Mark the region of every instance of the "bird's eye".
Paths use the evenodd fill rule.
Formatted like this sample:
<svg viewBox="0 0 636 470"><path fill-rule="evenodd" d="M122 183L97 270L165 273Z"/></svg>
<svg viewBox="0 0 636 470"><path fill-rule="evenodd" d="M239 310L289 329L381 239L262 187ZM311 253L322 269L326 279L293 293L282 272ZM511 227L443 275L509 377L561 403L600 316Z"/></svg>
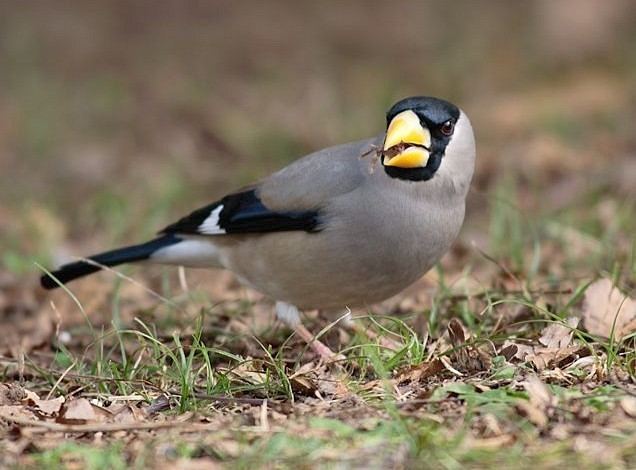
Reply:
<svg viewBox="0 0 636 470"><path fill-rule="evenodd" d="M450 136L453 134L454 130L454 123L450 120L448 120L441 125L440 128L441 133L446 136Z"/></svg>

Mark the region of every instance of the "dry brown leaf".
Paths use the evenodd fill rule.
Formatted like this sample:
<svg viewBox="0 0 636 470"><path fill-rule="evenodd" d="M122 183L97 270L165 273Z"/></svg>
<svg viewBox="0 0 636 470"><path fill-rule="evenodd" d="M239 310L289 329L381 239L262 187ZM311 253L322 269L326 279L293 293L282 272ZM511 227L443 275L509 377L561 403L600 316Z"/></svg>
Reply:
<svg viewBox="0 0 636 470"><path fill-rule="evenodd" d="M148 415L151 415L163 411L167 410L171 408L173 404L168 396L164 394L161 394L155 398L152 402L145 410Z"/></svg>
<svg viewBox="0 0 636 470"><path fill-rule="evenodd" d="M573 335L573 329L577 327L580 319L573 317L569 317L566 321L565 325L561 323L552 323L543 330L539 342L548 348L564 348L570 345Z"/></svg>
<svg viewBox="0 0 636 470"><path fill-rule="evenodd" d="M556 402L556 398L549 389L546 384L541 381L536 375L530 375L524 384L524 387L528 393L530 402L536 406L538 406L544 409L549 406L553 406Z"/></svg>
<svg viewBox="0 0 636 470"><path fill-rule="evenodd" d="M518 410L530 420L531 422L540 427L547 425L550 408L556 404L556 397L550 391L546 385L536 376L532 375L522 384L529 395L529 401L520 401L517 405Z"/></svg>
<svg viewBox="0 0 636 470"><path fill-rule="evenodd" d="M398 385L405 383L417 383L437 374L444 370L444 366L438 358L431 361L419 364L420 365L413 366L399 372L395 380Z"/></svg>
<svg viewBox="0 0 636 470"><path fill-rule="evenodd" d="M515 343L507 339L503 344L501 350L499 354L504 356L503 351L506 350L512 352L514 349L514 353L510 359L517 359L523 361L525 361L528 355L533 354L534 350L532 346L526 344L520 343Z"/></svg>
<svg viewBox="0 0 636 470"><path fill-rule="evenodd" d="M309 396L313 396L318 388L316 382L309 377L303 375L299 375L289 379L292 389L295 393L301 394Z"/></svg>
<svg viewBox="0 0 636 470"><path fill-rule="evenodd" d="M550 367L562 367L567 365L579 358L581 354L586 353L585 349L578 346L569 346L565 348L552 348L534 347L532 352L525 356L525 360L532 363L539 372Z"/></svg>
<svg viewBox="0 0 636 470"><path fill-rule="evenodd" d="M627 396L622 398L620 402L620 406L627 416L634 418L636 418L636 397L632 396Z"/></svg>
<svg viewBox="0 0 636 470"><path fill-rule="evenodd" d="M613 334L615 338L619 339L636 331L636 301L623 294L615 287L609 279L600 279L589 286L585 293L583 312L583 323L587 331L592 334L608 338Z"/></svg>
<svg viewBox="0 0 636 470"><path fill-rule="evenodd" d="M483 432L488 436L492 437L497 436L504 434L500 424L497 418L494 414L490 413L486 413L482 418L481 423L483 424L484 430Z"/></svg>
<svg viewBox="0 0 636 470"><path fill-rule="evenodd" d="M313 396L318 389L317 378L328 373L323 365L319 367L312 362L310 362L299 367L289 378L292 388L294 392L309 396Z"/></svg>
<svg viewBox="0 0 636 470"><path fill-rule="evenodd" d="M83 424L103 421L110 414L94 406L85 398L78 398L67 401L59 417L56 421L63 424Z"/></svg>
<svg viewBox="0 0 636 470"><path fill-rule="evenodd" d="M461 322L455 318L452 318L448 325L448 331L451 342L454 347L458 347L465 343L466 339L468 336Z"/></svg>
<svg viewBox="0 0 636 470"><path fill-rule="evenodd" d="M54 399L44 400L36 399L38 400L28 399L29 404L33 405L38 411L44 415L50 416L54 416L58 414L61 408L65 401L65 399L62 395Z"/></svg>
<svg viewBox="0 0 636 470"><path fill-rule="evenodd" d="M471 338L467 330L458 319L452 318L447 327L449 336L452 346L457 350L450 356L454 365L455 363L462 369L469 372L477 372L486 370L490 367L491 359L491 355L487 352L474 345L465 345L466 341ZM443 357L442 361L447 368L453 372L456 369L446 360L449 358Z"/></svg>
<svg viewBox="0 0 636 470"><path fill-rule="evenodd" d="M562 367L568 365L586 353L586 350L575 344L572 344L573 330L578 326L579 319L571 317L566 320L566 324L558 323L552 323L542 330L541 336L539 340L540 345L533 346L506 341L502 347L505 348L515 345L517 349L513 357L532 363L537 370L541 371L549 367Z"/></svg>
<svg viewBox="0 0 636 470"><path fill-rule="evenodd" d="M34 402L35 402L41 399L39 397L35 392L31 392L33 391L27 389L23 389L24 394L23 399L25 402L30 400Z"/></svg>
<svg viewBox="0 0 636 470"><path fill-rule="evenodd" d="M116 410L112 410L112 415L109 420L109 422L122 423L135 423L145 421L146 415L144 411L131 404L126 404L121 406Z"/></svg>
<svg viewBox="0 0 636 470"><path fill-rule="evenodd" d="M502 356L507 360L505 361L509 361L514 357L515 357L519 350L519 349L518 345L514 344L511 343L501 348L499 352L498 351L498 355Z"/></svg>

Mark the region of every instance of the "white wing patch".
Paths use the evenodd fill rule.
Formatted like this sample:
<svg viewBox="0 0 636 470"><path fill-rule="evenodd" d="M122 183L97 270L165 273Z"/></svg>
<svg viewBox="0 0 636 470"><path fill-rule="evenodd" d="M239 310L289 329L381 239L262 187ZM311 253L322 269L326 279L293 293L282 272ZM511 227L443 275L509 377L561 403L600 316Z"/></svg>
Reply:
<svg viewBox="0 0 636 470"><path fill-rule="evenodd" d="M219 217L222 210L224 206L220 205L215 208L205 220L199 225L198 230L199 233L209 235L221 234L225 234L226 230L220 227L219 222Z"/></svg>

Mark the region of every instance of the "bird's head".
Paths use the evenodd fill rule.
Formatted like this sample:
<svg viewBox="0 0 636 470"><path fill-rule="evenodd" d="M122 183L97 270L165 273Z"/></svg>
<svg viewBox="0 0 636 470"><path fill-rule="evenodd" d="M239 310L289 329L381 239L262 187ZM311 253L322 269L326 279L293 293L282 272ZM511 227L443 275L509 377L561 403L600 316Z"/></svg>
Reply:
<svg viewBox="0 0 636 470"><path fill-rule="evenodd" d="M473 172L475 155L475 144L472 128L468 117L456 106L446 101L431 97L418 97L405 98L393 105L387 113L387 129L381 153L381 160L385 171L390 177L413 181L426 181L436 176L446 176L452 179L465 179L469 182Z"/></svg>

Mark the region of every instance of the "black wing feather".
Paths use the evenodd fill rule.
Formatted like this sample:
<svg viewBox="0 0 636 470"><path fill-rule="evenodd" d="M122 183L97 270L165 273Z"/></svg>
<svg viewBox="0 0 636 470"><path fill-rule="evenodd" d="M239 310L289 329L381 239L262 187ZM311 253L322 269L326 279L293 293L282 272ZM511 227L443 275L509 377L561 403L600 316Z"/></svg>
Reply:
<svg viewBox="0 0 636 470"><path fill-rule="evenodd" d="M260 233L301 230L309 232L318 231L319 219L319 211L274 211L267 208L260 199L255 189L227 195L221 200L197 210L164 229L159 233L168 234L219 235L224 233L231 234ZM223 206L218 216L218 223L219 233L207 233L201 229L201 225L209 218L211 213Z"/></svg>

